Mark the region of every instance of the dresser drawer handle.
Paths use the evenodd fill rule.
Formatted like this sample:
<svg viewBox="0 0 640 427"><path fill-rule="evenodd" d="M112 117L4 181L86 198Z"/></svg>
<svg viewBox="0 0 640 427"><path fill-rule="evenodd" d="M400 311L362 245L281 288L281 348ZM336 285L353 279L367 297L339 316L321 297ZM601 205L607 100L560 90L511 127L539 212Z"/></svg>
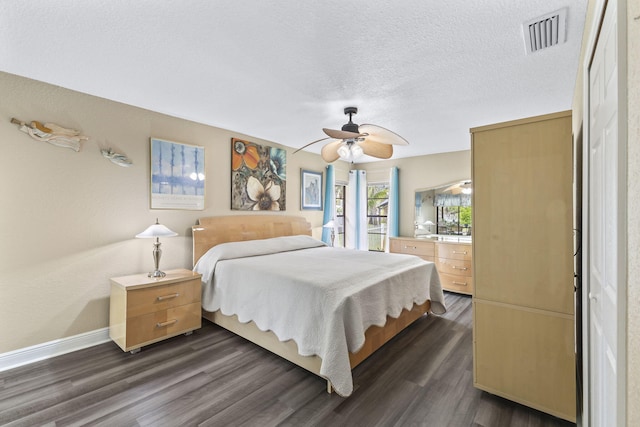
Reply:
<svg viewBox="0 0 640 427"><path fill-rule="evenodd" d="M178 297L179 295L179 293L176 293L172 294L163 296L159 296L157 297L157 301L161 301Z"/></svg>
<svg viewBox="0 0 640 427"><path fill-rule="evenodd" d="M405 245L404 248L405 249L412 249L416 250L418 248L415 246L409 246Z"/></svg>
<svg viewBox="0 0 640 427"><path fill-rule="evenodd" d="M456 269L464 271L466 271L469 269L466 267L458 267L454 265L453 264L452 269L456 270L454 269Z"/></svg>
<svg viewBox="0 0 640 427"><path fill-rule="evenodd" d="M455 251L455 250L451 253L456 254L461 254L465 255L469 252L465 251Z"/></svg>
<svg viewBox="0 0 640 427"><path fill-rule="evenodd" d="M467 283L465 282L460 282L452 281L452 282L454 285L467 286Z"/></svg>
<svg viewBox="0 0 640 427"><path fill-rule="evenodd" d="M168 326L172 325L173 324L177 323L177 319L173 319L165 322L158 322L156 325L157 328Z"/></svg>

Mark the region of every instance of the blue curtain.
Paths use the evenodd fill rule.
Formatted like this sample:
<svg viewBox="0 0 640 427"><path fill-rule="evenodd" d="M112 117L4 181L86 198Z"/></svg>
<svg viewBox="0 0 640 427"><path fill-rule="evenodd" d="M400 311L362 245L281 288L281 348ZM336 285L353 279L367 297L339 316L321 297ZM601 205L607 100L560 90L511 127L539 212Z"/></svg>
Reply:
<svg viewBox="0 0 640 427"><path fill-rule="evenodd" d="M325 189L324 202L323 225L328 223L330 220L335 219L335 183L334 166L329 164L326 168L326 174ZM331 229L324 227L322 233L322 241L331 246Z"/></svg>
<svg viewBox="0 0 640 427"><path fill-rule="evenodd" d="M399 233L399 169L396 167L392 167L390 171L389 191L388 200L389 200L387 222L387 241L385 245L386 251L389 251L388 237L398 237Z"/></svg>
<svg viewBox="0 0 640 427"><path fill-rule="evenodd" d="M457 194L441 193L435 195L434 206L442 207L443 206L447 207L450 206L471 206L471 194Z"/></svg>

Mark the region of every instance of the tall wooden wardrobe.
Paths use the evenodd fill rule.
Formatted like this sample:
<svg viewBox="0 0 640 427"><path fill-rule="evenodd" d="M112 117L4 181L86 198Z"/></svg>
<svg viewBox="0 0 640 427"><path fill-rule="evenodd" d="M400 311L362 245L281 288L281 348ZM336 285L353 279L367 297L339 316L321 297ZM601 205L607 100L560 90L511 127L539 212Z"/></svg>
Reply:
<svg viewBox="0 0 640 427"><path fill-rule="evenodd" d="M472 171L474 216L473 241L475 292L473 296L474 358L474 385L478 388L565 419L575 421L576 413L572 205L572 151L571 112L567 111L471 129L472 143Z"/></svg>

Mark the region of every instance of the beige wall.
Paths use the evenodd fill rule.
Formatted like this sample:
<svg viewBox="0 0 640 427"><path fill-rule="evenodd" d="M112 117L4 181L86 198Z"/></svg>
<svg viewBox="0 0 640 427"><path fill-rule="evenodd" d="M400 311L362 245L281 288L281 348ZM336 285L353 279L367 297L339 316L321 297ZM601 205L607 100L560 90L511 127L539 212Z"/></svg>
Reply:
<svg viewBox="0 0 640 427"><path fill-rule="evenodd" d="M399 231L401 236L414 236L414 230L413 226L415 209L415 190L435 187L471 178L471 163L470 150L460 151L431 155L389 160L356 165L356 168L367 170L367 182L373 182L388 181L390 168L396 165L399 169L399 185L400 189L399 204Z"/></svg>
<svg viewBox="0 0 640 427"><path fill-rule="evenodd" d="M640 301L640 225L636 219L637 214L640 210L640 1L618 0L620 15L625 20L618 23L627 44L626 67L627 81L621 80L620 85L626 84L628 124L626 131L627 139L627 237L627 322L626 326L627 346L626 352L627 364L627 426L640 426L640 407L634 403L640 401L640 326L640 313L635 308L636 301ZM602 1L589 0L583 45L573 102L573 127L574 135L578 135L583 123L583 104L586 94L583 87L584 77L584 64L588 62L590 52L585 51L590 48L589 43L595 36L601 12Z"/></svg>
<svg viewBox="0 0 640 427"><path fill-rule="evenodd" d="M161 223L178 232L180 236L162 240L161 269L191 267L191 245L190 228L199 217L247 213L230 210L230 138L237 137L264 144L277 145L271 142L133 107L0 72L0 140L2 144L0 194L2 209L0 224L0 353L6 352L102 328L108 327L109 278L152 270L152 241L133 238L158 217ZM205 147L207 181L205 211L155 210L149 209L149 140L151 136ZM470 174L470 153L459 152L357 165L368 170L371 179L387 180L390 166L400 166L401 235L413 235L413 190L469 178ZM317 237L321 235L322 211L300 211L300 168L323 171L326 164L317 154L287 151L287 214L303 215L311 222ZM13 116L24 121L36 120L79 129L90 138L79 152L32 140L9 121ZM100 147L111 147L126 154L135 164L129 168L118 167L101 156ZM344 162L335 162L336 180L347 181L350 165Z"/></svg>
<svg viewBox="0 0 640 427"><path fill-rule="evenodd" d="M274 144L234 132L198 124L7 74L0 72L0 141L2 145L0 192L1 207L0 224L0 353L98 329L108 326L109 277L153 270L152 241L133 237L159 218L160 222L179 233L178 237L162 240L161 269L191 267L191 249L190 228L199 217L247 212L230 211L230 137L240 137L259 143ZM149 209L149 140L151 136L206 147L206 207L205 211L153 210ZM25 121L37 120L80 129L91 138L79 152L33 140L9 122L12 116ZM287 214L305 215L319 233L322 223L322 211L300 211L300 168L322 171L325 164L318 155L302 152L292 155L288 148L287 164ZM134 161L131 168L118 167L101 156L98 146L110 146L122 151Z"/></svg>

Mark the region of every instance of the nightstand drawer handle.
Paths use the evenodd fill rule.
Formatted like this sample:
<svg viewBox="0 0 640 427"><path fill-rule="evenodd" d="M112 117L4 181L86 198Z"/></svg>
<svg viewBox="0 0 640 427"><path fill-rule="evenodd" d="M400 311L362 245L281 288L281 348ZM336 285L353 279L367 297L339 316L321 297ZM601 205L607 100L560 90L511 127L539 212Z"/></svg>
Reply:
<svg viewBox="0 0 640 427"><path fill-rule="evenodd" d="M169 326L176 323L177 321L177 319L173 319L165 322L158 322L156 325L156 327L160 328L161 327Z"/></svg>
<svg viewBox="0 0 640 427"><path fill-rule="evenodd" d="M466 271L469 269L466 267L458 267L454 265L453 264L452 269L457 269L459 270Z"/></svg>
<svg viewBox="0 0 640 427"><path fill-rule="evenodd" d="M157 301L163 301L163 300L175 298L179 296L179 293L176 293L172 294L163 296L159 296L157 297Z"/></svg>
<svg viewBox="0 0 640 427"><path fill-rule="evenodd" d="M405 245L404 248L405 249L414 249L414 250L418 248L415 246L409 246Z"/></svg>
<svg viewBox="0 0 640 427"><path fill-rule="evenodd" d="M467 286L467 283L465 282L463 283L454 281L452 282L454 285Z"/></svg>
<svg viewBox="0 0 640 427"><path fill-rule="evenodd" d="M455 254L461 254L465 255L469 252L465 251L454 251L456 250L452 251L454 255Z"/></svg>

